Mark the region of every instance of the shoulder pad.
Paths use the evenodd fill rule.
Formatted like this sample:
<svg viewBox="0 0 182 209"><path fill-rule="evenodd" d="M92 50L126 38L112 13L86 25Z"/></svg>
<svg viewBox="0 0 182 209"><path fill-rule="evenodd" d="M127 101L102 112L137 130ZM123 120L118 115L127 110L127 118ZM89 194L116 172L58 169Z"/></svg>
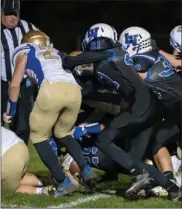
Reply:
<svg viewBox="0 0 182 209"><path fill-rule="evenodd" d="M12 62L14 67L15 65L16 58L19 54L24 53L28 54L31 49L32 45L31 47L31 44L20 44L19 46L14 49L12 56Z"/></svg>

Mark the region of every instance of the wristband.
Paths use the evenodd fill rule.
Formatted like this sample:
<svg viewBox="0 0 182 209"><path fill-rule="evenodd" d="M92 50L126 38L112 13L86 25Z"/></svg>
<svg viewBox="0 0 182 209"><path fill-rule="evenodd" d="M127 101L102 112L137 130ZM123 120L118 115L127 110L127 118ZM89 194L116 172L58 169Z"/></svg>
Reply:
<svg viewBox="0 0 182 209"><path fill-rule="evenodd" d="M8 100L7 109L6 113L8 113L6 114L12 117L14 116L16 112L17 102L14 102L10 100Z"/></svg>

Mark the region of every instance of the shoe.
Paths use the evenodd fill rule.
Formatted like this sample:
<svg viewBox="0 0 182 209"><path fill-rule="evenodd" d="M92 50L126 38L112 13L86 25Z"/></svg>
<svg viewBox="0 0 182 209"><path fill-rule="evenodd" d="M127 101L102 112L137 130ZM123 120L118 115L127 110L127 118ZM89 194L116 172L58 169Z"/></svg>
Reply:
<svg viewBox="0 0 182 209"><path fill-rule="evenodd" d="M167 197L168 195L168 194L167 190L160 186L157 186L151 189L147 190L147 196L150 197Z"/></svg>
<svg viewBox="0 0 182 209"><path fill-rule="evenodd" d="M182 201L182 185L179 189L179 191L177 193L173 192L169 192L169 199L175 201Z"/></svg>
<svg viewBox="0 0 182 209"><path fill-rule="evenodd" d="M145 189L143 190L148 189L148 187L152 185L154 181L150 176L148 173L146 173L136 176L134 181L130 188L126 191L124 197L125 195L125 199L132 200L140 199L139 198L138 193L139 191Z"/></svg>
<svg viewBox="0 0 182 209"><path fill-rule="evenodd" d="M98 177L97 176L93 171L91 167L87 165L81 174L82 179L82 183L85 184L90 184L90 183L95 181Z"/></svg>
<svg viewBox="0 0 182 209"><path fill-rule="evenodd" d="M55 191L53 192L53 196L55 197L67 195L70 195L77 190L77 188L71 181L68 177L62 182L64 183L59 184Z"/></svg>
<svg viewBox="0 0 182 209"><path fill-rule="evenodd" d="M53 185L49 185L49 186L44 187L42 191L42 194L51 195L53 195L56 189Z"/></svg>

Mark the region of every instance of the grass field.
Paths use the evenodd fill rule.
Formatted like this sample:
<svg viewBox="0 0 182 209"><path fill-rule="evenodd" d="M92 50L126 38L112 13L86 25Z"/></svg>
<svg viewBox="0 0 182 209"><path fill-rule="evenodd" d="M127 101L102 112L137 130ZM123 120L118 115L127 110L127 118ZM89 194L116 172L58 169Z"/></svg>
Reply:
<svg viewBox="0 0 182 209"><path fill-rule="evenodd" d="M123 191L127 188L130 183L130 178L124 175L121 175L119 181L119 182L102 183L98 185L97 189L94 193L89 195L85 194L81 188L79 192L75 193L69 197L63 197L55 198L50 196L42 195L30 195L2 193L2 208L19 208L17 207L29 208L33 207L40 208L74 208L86 208L84 207L93 208L141 208L181 208L181 202L176 202L170 201L166 199L154 198L146 199L148 200L130 201L124 200L122 196L116 196L112 194L112 190L118 190ZM29 171L39 175L43 175L48 174L48 171L42 163L38 157L33 146L31 145L29 146L30 152L31 157L29 167ZM100 171L99 173L101 176L102 174Z"/></svg>

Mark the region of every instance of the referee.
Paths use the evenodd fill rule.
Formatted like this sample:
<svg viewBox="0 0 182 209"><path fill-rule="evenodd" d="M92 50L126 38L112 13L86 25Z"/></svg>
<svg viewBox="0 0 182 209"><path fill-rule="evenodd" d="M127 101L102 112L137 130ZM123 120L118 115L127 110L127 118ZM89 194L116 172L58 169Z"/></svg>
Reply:
<svg viewBox="0 0 182 209"><path fill-rule="evenodd" d="M12 53L15 47L19 45L24 34L31 30L38 30L34 25L26 21L20 19L20 0L4 0L2 5L1 16L1 119L2 121L2 116L4 112L6 112L7 103L8 97L8 84L11 80L14 70L13 66L11 62L12 58ZM29 80L25 78L21 85L21 90L20 97L18 102L17 113L14 118L12 125L13 130L27 145L29 137L29 115L31 111L33 104L33 87L29 81Z"/></svg>

